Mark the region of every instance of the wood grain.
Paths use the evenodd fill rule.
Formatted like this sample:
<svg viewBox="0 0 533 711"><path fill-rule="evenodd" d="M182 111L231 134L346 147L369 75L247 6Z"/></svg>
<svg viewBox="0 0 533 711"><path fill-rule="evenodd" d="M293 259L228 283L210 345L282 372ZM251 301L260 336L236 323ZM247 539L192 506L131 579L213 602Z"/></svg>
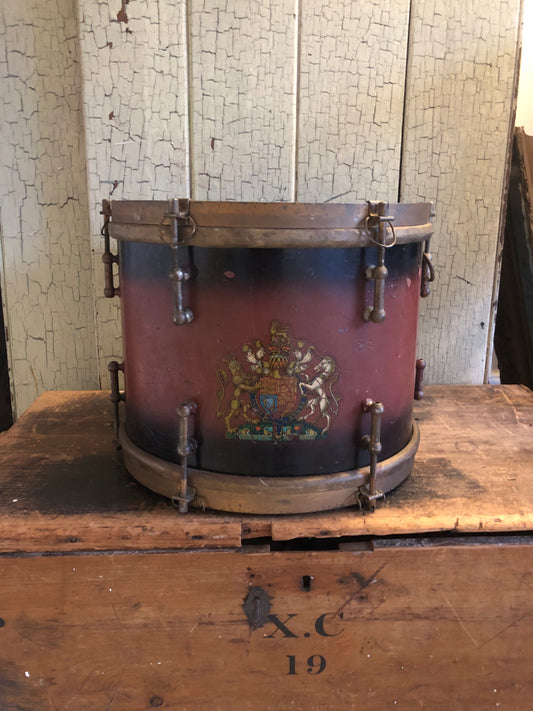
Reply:
<svg viewBox="0 0 533 711"><path fill-rule="evenodd" d="M533 530L533 491L530 484L533 467L533 393L522 386L428 386L424 400L416 402L415 411L421 434L421 443L412 476L381 503L373 514L352 510L294 516L244 516L193 511L181 517L169 501L138 485L127 473L113 444L110 407L107 392L47 393L40 398L9 432L0 435L0 550L22 552L133 549L219 548L240 546L242 541L265 537L281 541L309 538L338 538L354 536L391 536L449 532L453 535L519 532Z"/></svg>
<svg viewBox="0 0 533 711"><path fill-rule="evenodd" d="M528 651L533 630L532 584L533 546L490 546L398 548L368 552L231 553L115 554L0 559L0 690L4 709L147 709L159 707L184 711L245 709L262 710L295 708L379 711L390 708L408 711L420 707L441 710L500 708L527 709L533 692ZM241 607L252 586L261 586L270 596L272 618L258 629L251 629ZM304 575L310 578L310 590L301 587ZM317 675L322 657L326 668Z"/></svg>

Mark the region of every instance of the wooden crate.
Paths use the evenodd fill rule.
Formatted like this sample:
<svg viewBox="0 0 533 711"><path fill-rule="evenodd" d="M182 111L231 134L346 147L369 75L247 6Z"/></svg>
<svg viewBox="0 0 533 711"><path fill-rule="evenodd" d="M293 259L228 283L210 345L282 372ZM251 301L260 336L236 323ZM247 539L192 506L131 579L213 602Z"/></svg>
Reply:
<svg viewBox="0 0 533 711"><path fill-rule="evenodd" d="M95 709L404 709L530 709L532 696L533 580L533 393L519 386L428 387L426 398L416 408L423 440L413 475L372 514L351 510L301 516L243 516L195 512L182 516L169 502L135 484L124 469L114 448L106 393L47 393L0 440L0 709ZM251 627L242 606L254 588L264 589L269 603L258 607L262 626Z"/></svg>

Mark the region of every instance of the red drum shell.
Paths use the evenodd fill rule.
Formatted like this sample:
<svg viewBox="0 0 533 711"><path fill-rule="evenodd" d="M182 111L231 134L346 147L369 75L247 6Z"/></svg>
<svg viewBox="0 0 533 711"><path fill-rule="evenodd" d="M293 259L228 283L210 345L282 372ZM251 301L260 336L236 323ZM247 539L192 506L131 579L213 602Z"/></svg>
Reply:
<svg viewBox="0 0 533 711"><path fill-rule="evenodd" d="M413 434L412 405L414 391L416 334L420 288L422 241L420 234L386 250L385 320L378 324L364 319L365 307L372 305L374 284L366 272L378 260L378 248L367 240L362 246L300 248L301 242L284 247L246 247L241 237L233 247L226 227L219 246L194 246L194 235L177 250L179 265L190 269L191 279L183 284L183 300L195 315L190 325L173 325L172 249L160 239L125 240L124 210L135 203L114 203L115 232L120 234L120 287L125 355L126 429L129 440L140 449L167 462L178 462L178 406L191 400L198 404L193 426L198 445L188 460L191 467L223 474L259 477L308 477L359 469L369 464L369 454L361 439L370 432L370 416L361 406L367 398L383 403L380 461L394 456L406 446ZM430 208L427 204L413 229L427 229ZM165 222L162 210L152 222ZM153 236L154 225L144 230Z"/></svg>

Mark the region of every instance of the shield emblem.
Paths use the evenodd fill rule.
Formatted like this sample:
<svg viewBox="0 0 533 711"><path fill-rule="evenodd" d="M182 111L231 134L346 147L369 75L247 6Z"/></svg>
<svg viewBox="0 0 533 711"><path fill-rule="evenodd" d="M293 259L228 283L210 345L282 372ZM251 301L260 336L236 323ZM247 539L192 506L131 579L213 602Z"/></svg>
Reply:
<svg viewBox="0 0 533 711"><path fill-rule="evenodd" d="M294 411L298 405L299 401L298 392L298 383L296 377L283 376L278 378L271 376L263 376L260 381L259 396L259 401L267 416L277 418L281 418L288 415Z"/></svg>
<svg viewBox="0 0 533 711"><path fill-rule="evenodd" d="M265 394L260 394L260 402L263 408L268 414L273 415L277 408L277 404L278 400L277 395Z"/></svg>

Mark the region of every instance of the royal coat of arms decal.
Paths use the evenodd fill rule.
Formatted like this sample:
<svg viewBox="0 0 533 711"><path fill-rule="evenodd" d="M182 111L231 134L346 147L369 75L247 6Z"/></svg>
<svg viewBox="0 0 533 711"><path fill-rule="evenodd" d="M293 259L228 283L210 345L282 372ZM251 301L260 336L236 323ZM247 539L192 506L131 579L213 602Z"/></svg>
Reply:
<svg viewBox="0 0 533 711"><path fill-rule="evenodd" d="M230 355L224 359L224 366L216 371L220 388L217 393L217 416L224 419L227 439L267 441L311 441L325 438L329 431L332 417L338 414L340 398L334 387L339 378L335 361L330 355L321 355L310 342L292 336L290 326L273 320L268 341L257 340L244 344L240 355Z"/></svg>

